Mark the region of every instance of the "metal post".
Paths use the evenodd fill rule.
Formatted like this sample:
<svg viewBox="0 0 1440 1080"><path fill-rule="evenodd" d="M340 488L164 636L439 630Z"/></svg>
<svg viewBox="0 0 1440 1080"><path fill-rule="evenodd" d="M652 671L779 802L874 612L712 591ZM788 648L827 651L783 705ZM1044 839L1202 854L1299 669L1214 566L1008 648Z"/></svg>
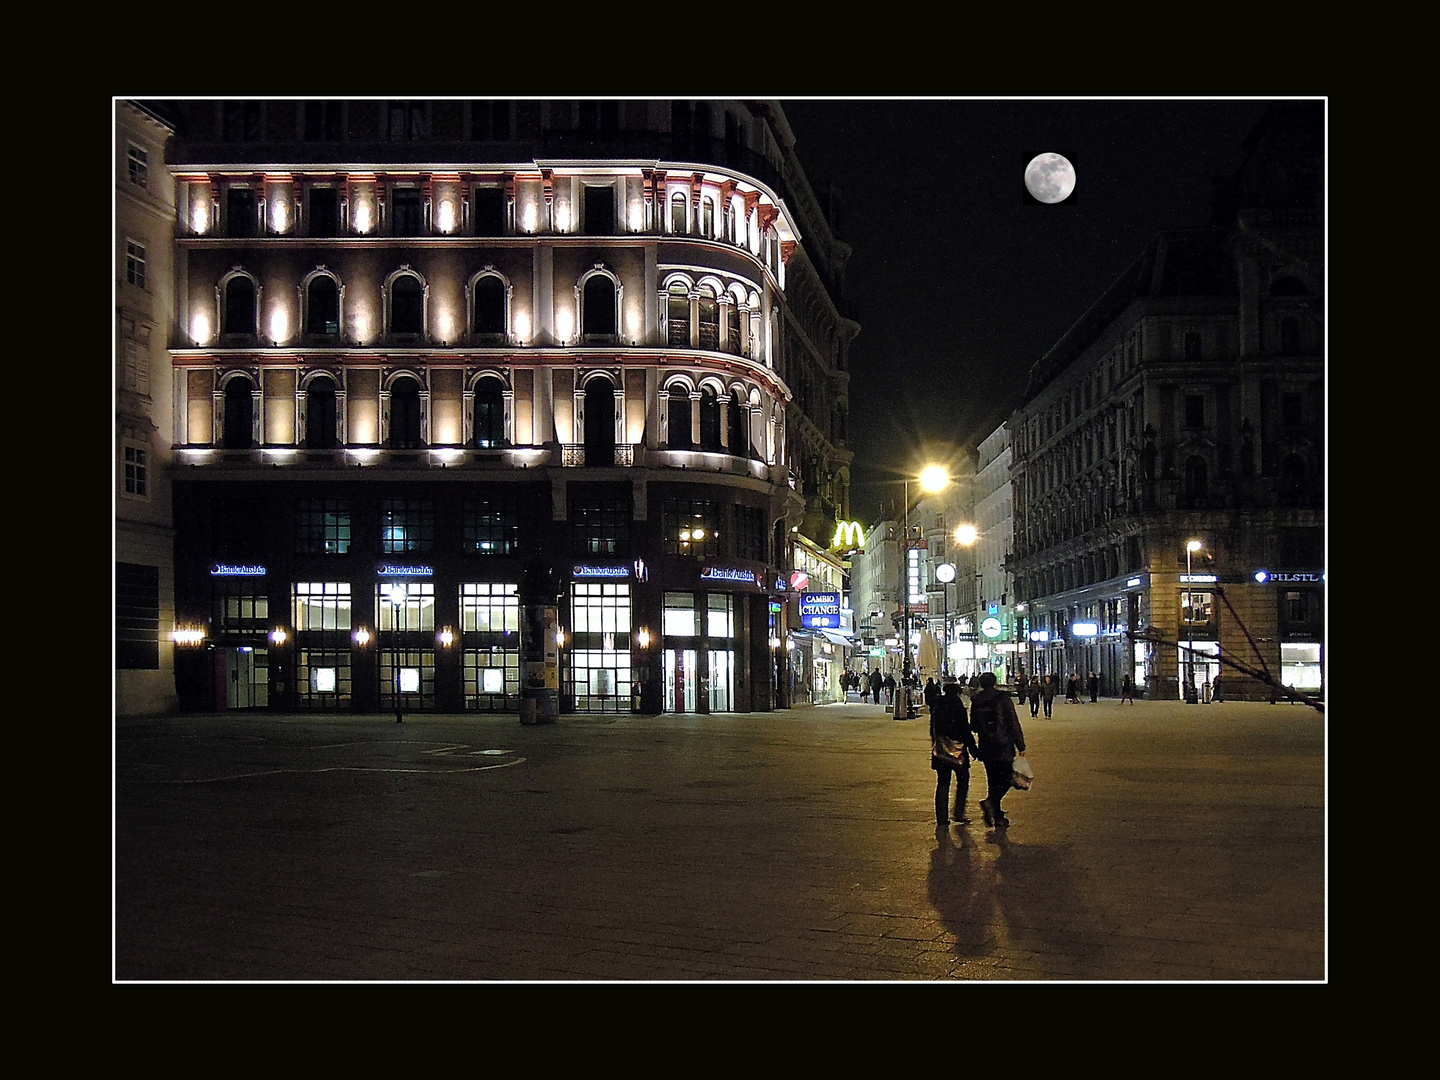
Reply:
<svg viewBox="0 0 1440 1080"><path fill-rule="evenodd" d="M1191 703L1191 691L1193 684L1193 615L1191 591L1192 563L1192 552L1188 540L1186 547L1187 565L1185 600L1182 610L1189 624L1190 635L1189 640L1189 649L1186 655L1185 673L1186 677L1183 692L1183 696L1186 703Z"/></svg>
<svg viewBox="0 0 1440 1080"><path fill-rule="evenodd" d="M899 560L900 596L902 607L902 617L900 631L902 650L902 677L897 682L894 701L894 717L897 721L906 717L905 709L902 703L906 695L904 679L909 670L908 629L909 618L908 603L908 475L904 482L903 529L899 545Z"/></svg>

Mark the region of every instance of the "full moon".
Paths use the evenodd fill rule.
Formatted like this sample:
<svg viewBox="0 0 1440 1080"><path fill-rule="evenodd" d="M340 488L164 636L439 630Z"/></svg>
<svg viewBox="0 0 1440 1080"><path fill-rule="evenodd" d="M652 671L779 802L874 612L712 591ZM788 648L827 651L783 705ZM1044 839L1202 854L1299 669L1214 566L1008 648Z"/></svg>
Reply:
<svg viewBox="0 0 1440 1080"><path fill-rule="evenodd" d="M1025 170L1024 183L1030 194L1040 202L1051 204L1060 203L1071 194L1075 187L1076 175L1071 163L1063 156L1055 153L1043 153L1031 160Z"/></svg>

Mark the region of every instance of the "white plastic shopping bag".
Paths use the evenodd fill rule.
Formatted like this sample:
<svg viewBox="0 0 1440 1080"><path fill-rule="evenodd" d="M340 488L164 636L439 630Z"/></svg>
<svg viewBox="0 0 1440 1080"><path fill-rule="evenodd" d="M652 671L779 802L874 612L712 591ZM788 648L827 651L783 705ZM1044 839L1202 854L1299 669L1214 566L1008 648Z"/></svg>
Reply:
<svg viewBox="0 0 1440 1080"><path fill-rule="evenodd" d="M1033 770L1024 755L1016 756L1013 766L1012 782L1014 787L1021 790L1028 790L1032 785L1034 777Z"/></svg>

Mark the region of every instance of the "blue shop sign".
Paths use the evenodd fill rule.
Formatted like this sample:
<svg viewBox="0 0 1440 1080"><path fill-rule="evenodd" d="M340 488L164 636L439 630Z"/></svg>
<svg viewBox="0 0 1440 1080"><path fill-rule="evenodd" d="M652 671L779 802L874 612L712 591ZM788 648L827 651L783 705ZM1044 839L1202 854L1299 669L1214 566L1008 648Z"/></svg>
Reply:
<svg viewBox="0 0 1440 1080"><path fill-rule="evenodd" d="M808 628L821 628L838 629L841 623L840 593L835 592L825 593L804 593L801 598L800 609L802 625Z"/></svg>

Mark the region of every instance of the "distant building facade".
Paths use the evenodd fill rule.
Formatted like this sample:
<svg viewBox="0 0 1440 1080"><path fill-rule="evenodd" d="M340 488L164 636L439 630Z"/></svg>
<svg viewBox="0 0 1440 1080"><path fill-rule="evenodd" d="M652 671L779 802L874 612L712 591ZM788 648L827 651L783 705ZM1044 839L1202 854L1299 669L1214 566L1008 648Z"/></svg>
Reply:
<svg viewBox="0 0 1440 1080"><path fill-rule="evenodd" d="M1217 663L1221 653L1258 668L1252 639L1272 673L1308 693L1323 693L1325 408L1324 383L1323 149L1320 105L1299 103L1273 108L1246 143L1246 159L1232 185L1219 194L1215 227L1159 235L1129 269L1033 369L1024 402L1010 421L1015 523L1012 568L1017 596L1027 607L1029 670L1100 675L1105 693L1114 693L1127 673L1149 696L1174 699L1220 675L1226 699L1265 697L1268 688Z"/></svg>
<svg viewBox="0 0 1440 1080"><path fill-rule="evenodd" d="M831 231L829 200L809 188L780 105L763 101L213 100L152 103L177 131L167 163L151 157L175 215L160 231L175 261L158 272L174 300L150 316L168 364L153 411L175 506L174 627L182 639L174 676L183 709L516 711L527 676L525 657L551 635L561 711L766 711L789 704L785 617L794 535L828 544L836 521L849 516L848 347L859 328L841 294L848 249ZM537 606L554 614L542 631L525 613Z"/></svg>
<svg viewBox="0 0 1440 1080"><path fill-rule="evenodd" d="M177 704L174 667L174 539L170 481L172 392L168 347L173 318L174 186L166 164L166 149L173 130L160 116L122 100L114 105L115 334L114 355L115 417L113 454L115 667L114 704L118 715L145 715L173 711Z"/></svg>

